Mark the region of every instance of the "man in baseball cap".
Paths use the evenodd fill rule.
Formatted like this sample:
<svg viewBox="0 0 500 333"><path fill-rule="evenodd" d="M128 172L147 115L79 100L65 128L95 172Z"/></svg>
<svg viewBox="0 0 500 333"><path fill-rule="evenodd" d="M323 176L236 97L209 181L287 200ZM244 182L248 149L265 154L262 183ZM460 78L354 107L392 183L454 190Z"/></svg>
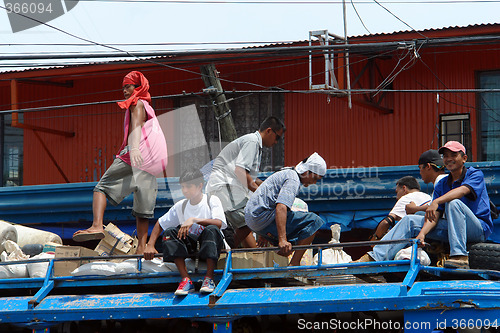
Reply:
<svg viewBox="0 0 500 333"><path fill-rule="evenodd" d="M440 154L437 150L430 149L421 154L418 161L418 165L420 173L422 180L427 184L431 182L435 188L440 180L445 177L445 169L443 160ZM411 202L406 205L406 214L414 214L419 211L424 211L428 208L428 204L418 206L415 202Z"/></svg>
<svg viewBox="0 0 500 333"><path fill-rule="evenodd" d="M445 145L440 148L439 151L440 154L444 154L445 149L447 149L451 151L452 152L462 152L465 156L466 154L466 150L465 148L460 142L456 141L447 141Z"/></svg>
<svg viewBox="0 0 500 333"><path fill-rule="evenodd" d="M382 240L413 238L419 239L422 245L427 237L432 239L448 241L450 245L450 257L445 263L445 267L456 268L468 268L468 255L466 247L467 243L473 243L484 242L492 232L493 226L490 210L489 200L482 171L472 167L464 167L467 160L465 147L457 141L450 141L438 150L443 154L443 161L450 174L437 183L434 190L433 199L426 211L425 216L417 215L406 215ZM397 252L406 246L406 244L376 245L372 252L368 253L370 260L380 261L393 259ZM442 218L444 213L447 218Z"/></svg>

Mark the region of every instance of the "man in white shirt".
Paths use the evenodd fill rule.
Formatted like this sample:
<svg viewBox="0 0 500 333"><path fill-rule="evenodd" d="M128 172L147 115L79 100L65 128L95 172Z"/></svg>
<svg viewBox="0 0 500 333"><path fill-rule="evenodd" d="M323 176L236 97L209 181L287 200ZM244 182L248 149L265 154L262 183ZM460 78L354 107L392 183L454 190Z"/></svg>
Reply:
<svg viewBox="0 0 500 333"><path fill-rule="evenodd" d="M262 147L271 147L277 143L287 129L282 121L272 115L263 121L258 131L242 136L228 144L219 154L215 160L206 189L206 193L220 198L228 224L235 231L234 244L229 245L236 248L241 242L244 247L256 247L256 242L250 229L246 226L244 208L250 196L258 187L261 182L257 177L260 167L262 151Z"/></svg>
<svg viewBox="0 0 500 333"><path fill-rule="evenodd" d="M396 192L398 201L397 202L387 217L380 221L373 236L372 236L370 240L379 240L386 234L388 230L394 226L396 222L400 220L406 215L405 206L411 202L418 206L426 205L431 201L431 197L427 194L420 191L420 186L417 180L412 176L405 176L398 180L396 184Z"/></svg>

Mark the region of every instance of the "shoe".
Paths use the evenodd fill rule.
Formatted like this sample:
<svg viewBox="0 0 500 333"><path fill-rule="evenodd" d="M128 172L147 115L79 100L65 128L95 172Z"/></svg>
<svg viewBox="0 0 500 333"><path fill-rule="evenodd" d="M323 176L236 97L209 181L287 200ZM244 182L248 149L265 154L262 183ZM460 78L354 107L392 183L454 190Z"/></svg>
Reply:
<svg viewBox="0 0 500 333"><path fill-rule="evenodd" d="M445 260L444 267L449 268L469 269L469 267L468 256L458 255L460 256L453 256L448 259Z"/></svg>
<svg viewBox="0 0 500 333"><path fill-rule="evenodd" d="M370 255L366 254L365 253L362 257L357 260L351 262L356 263L371 262L375 261Z"/></svg>
<svg viewBox="0 0 500 333"><path fill-rule="evenodd" d="M210 278L206 276L200 289L201 294L202 293L211 293L213 292L215 288L215 284L213 280L213 279Z"/></svg>
<svg viewBox="0 0 500 333"><path fill-rule="evenodd" d="M192 282L189 278L185 277L180 283L177 289L174 294L176 296L184 296L188 294L189 293L194 291L194 286Z"/></svg>

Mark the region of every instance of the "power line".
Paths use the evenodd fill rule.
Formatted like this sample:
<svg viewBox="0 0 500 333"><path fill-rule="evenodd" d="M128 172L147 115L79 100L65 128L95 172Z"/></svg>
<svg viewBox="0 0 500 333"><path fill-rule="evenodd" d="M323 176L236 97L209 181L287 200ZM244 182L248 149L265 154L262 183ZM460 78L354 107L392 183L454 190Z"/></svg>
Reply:
<svg viewBox="0 0 500 333"><path fill-rule="evenodd" d="M480 93L492 93L490 92L500 93L500 88L484 89L454 89L450 88L448 89L382 89L350 89L351 93L358 94L362 94L378 92L397 93ZM291 93L308 94L346 95L349 90L301 90L267 89L265 90L238 90L224 91L224 94L230 95L233 94L265 94L276 93L287 94ZM14 112L22 113L39 112L76 107L109 104L118 102L122 100L111 100L107 101L92 102L40 107L28 108L13 110L4 110L0 111L0 114L8 114ZM156 99L173 98L191 96L199 96L204 94L201 92L191 92L189 93L175 94L151 97L154 101Z"/></svg>
<svg viewBox="0 0 500 333"><path fill-rule="evenodd" d="M354 10L357 16L365 29L370 35L372 34L368 28L366 26L358 12L354 4L354 2L355 1L351 0L351 3Z"/></svg>
<svg viewBox="0 0 500 333"><path fill-rule="evenodd" d="M294 5L319 5L340 4L344 3L340 0L320 1L290 1L286 0L282 1L266 1L244 0L238 1L230 0L226 1L220 0L78 0L81 2L100 2L123 3L155 3L178 4L212 4L217 5L236 4L268 5L275 5L279 4ZM457 4L464 3L462 4L471 3L499 3L500 0L425 0L421 1L417 0L394 0L390 1L386 0L379 3L394 4ZM370 4L373 2L371 1L356 0L356 4Z"/></svg>
<svg viewBox="0 0 500 333"><path fill-rule="evenodd" d="M404 24L408 27L413 31L417 33L423 37L423 38L428 39L427 37L415 29L407 23L401 19L396 15L389 10L389 9L384 6L379 2L377 0L373 0L374 2L388 12L398 20Z"/></svg>
<svg viewBox="0 0 500 333"><path fill-rule="evenodd" d="M204 74L197 72L192 71L177 67L168 65L164 63L157 62L150 59L141 59L140 57L125 50L120 49L116 47L111 46L93 41L76 35L68 32L64 30L51 25L47 23L23 14L21 13L14 13L23 17L34 21L62 33L74 38L99 46L111 49L119 52L124 53L128 56L143 60L143 61L173 69L190 73L203 76ZM245 82L244 83L258 87L264 87L264 86L256 84L249 82ZM7 11L7 8L0 5L0 7ZM243 82L239 82L229 81L235 83L243 83Z"/></svg>

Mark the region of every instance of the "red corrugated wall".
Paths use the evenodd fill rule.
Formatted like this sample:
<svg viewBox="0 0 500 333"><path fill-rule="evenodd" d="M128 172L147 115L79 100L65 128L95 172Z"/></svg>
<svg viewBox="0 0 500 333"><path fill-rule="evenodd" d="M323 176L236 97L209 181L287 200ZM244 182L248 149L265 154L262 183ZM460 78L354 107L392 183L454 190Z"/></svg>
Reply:
<svg viewBox="0 0 500 333"><path fill-rule="evenodd" d="M347 97L336 97L323 94L285 93L285 120L288 130L285 135L285 164L292 165L315 151L324 156L330 167L386 166L415 164L420 153L427 149L438 147L436 125L439 113L471 113L473 157L477 157L476 94L466 93L440 93L440 103L436 104L436 93L393 93L392 100L394 113L384 114L354 103L352 109L347 108ZM27 124L75 132L74 139L44 133L39 134L70 182L97 181L110 164L123 138L123 112L114 104L96 104L44 112L26 113L23 120ZM135 69L143 71L150 81L152 96L200 92L204 86L199 74L199 64L181 66L194 73L167 67L133 64L69 68L34 72L22 72L16 75L39 80L48 79L61 82L71 80L75 85L71 88L19 82L19 101L33 101L20 105L19 108L104 101L122 98L121 80L128 71ZM494 45L464 46L422 49L419 53L421 57L410 69L401 72L393 81L393 89L433 89L437 88L476 89L476 72L500 69L500 53ZM253 90L273 88L308 90L308 56L299 57L275 58L259 58L254 61L215 61L225 90ZM24 130L24 185L60 183L65 181L31 130ZM403 55L401 50L389 59L376 61L383 75L390 73L397 62L396 55ZM366 62L367 56L352 56L351 79L355 78ZM172 99L161 99L153 102L158 115L169 111L174 107ZM8 81L0 82L2 97L9 90ZM167 141L175 135L175 128L167 128ZM321 68L322 60L320 56L316 61ZM364 79L364 88L368 88Z"/></svg>
<svg viewBox="0 0 500 333"><path fill-rule="evenodd" d="M477 156L476 93L441 93L439 105L436 100L436 93L402 93L394 93L394 112L390 114L382 114L354 103L352 109L348 109L346 97L329 98L318 94L312 95L286 94L286 124L288 128L285 155L287 164L294 164L306 155L315 151L325 156L330 167L384 166L415 164L421 152L431 148L438 148L436 124L438 120L438 114L455 113L470 113L471 117L473 157ZM476 75L478 71L496 70L500 69L500 52L494 47L475 47L465 46L436 49L427 48L420 51L421 59L411 68L400 73L394 81L393 89L397 90L446 89L476 89ZM394 59L390 61L380 61L382 73L390 73L396 63ZM351 78L360 72L360 65L351 66Z"/></svg>

